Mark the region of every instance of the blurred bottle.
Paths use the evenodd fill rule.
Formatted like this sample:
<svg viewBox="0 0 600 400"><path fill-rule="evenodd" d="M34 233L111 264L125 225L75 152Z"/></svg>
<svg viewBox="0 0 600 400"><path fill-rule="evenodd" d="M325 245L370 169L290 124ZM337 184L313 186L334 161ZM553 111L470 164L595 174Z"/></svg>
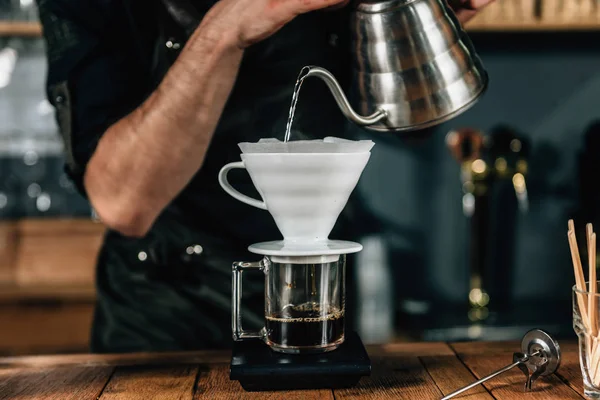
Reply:
<svg viewBox="0 0 600 400"><path fill-rule="evenodd" d="M392 276L388 262L387 249L383 239L377 235L363 238L360 242L363 246L363 250L357 254L356 263L357 285L357 322L359 333L363 341L368 344L386 343L393 339L394 331L393 321L395 313L393 297Z"/></svg>

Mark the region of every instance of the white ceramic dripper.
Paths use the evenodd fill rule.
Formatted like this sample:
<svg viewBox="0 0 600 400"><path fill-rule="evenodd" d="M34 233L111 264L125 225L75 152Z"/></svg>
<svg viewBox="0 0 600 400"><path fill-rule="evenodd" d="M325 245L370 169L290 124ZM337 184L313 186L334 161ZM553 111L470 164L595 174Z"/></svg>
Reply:
<svg viewBox="0 0 600 400"><path fill-rule="evenodd" d="M241 162L236 162L225 165L219 173L219 182L225 191L238 200L255 207L269 211L283 236L286 243L303 244L309 246L328 240L329 235L356 185L370 157L371 141L347 141L342 139L326 138L326 140L310 141L279 142L273 139L255 143L242 143ZM254 199L239 192L228 182L227 175L230 169L241 168L247 170L262 200Z"/></svg>

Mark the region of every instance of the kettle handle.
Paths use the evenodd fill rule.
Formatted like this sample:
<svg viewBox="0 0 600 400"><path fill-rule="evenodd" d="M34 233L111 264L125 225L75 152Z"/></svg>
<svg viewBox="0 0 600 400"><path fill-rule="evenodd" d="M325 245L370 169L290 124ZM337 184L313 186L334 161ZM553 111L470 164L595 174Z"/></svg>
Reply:
<svg viewBox="0 0 600 400"><path fill-rule="evenodd" d="M387 117L387 111L381 108L369 116L361 116L353 110L342 89L332 73L322 67L314 66L309 66L309 70L303 78L311 77L312 76L322 79L326 84L334 97L339 108L346 117L358 125L365 126L372 125Z"/></svg>

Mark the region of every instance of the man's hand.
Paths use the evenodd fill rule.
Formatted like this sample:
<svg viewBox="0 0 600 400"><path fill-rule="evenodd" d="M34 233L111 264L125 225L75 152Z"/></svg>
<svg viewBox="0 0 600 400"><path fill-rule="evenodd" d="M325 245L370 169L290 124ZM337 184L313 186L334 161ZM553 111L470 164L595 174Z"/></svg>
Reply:
<svg viewBox="0 0 600 400"><path fill-rule="evenodd" d="M239 48L243 49L272 35L297 16L302 14L321 9L339 7L347 4L350 0L221 0L215 4L203 20L202 25L209 25L217 32L222 32L233 36L230 38Z"/></svg>
<svg viewBox="0 0 600 400"><path fill-rule="evenodd" d="M483 8L491 3L496 0L449 0L449 4L454 10L459 20L463 24L468 21L476 15Z"/></svg>

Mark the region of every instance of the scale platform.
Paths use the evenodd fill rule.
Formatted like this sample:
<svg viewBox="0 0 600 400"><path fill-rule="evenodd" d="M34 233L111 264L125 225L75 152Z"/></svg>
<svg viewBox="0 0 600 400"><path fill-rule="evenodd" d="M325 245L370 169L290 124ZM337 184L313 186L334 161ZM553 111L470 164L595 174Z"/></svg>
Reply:
<svg viewBox="0 0 600 400"><path fill-rule="evenodd" d="M363 376L369 376L371 372L371 363L364 346L358 334L352 331L347 331L344 343L337 349L328 353L304 355L278 353L273 351L263 342L259 340L250 340L233 343L232 358L230 368L230 379L239 381L245 391L261 391L319 389L335 389L352 387L356 385Z"/></svg>

